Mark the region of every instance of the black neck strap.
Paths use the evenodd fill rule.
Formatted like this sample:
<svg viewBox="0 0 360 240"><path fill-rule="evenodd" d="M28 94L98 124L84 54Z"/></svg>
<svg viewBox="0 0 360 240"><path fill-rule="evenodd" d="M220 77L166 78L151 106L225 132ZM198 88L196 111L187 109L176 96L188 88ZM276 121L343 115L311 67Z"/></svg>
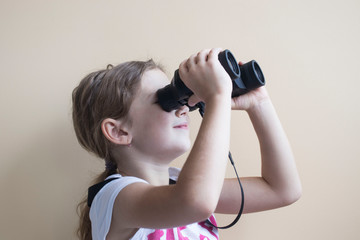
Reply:
<svg viewBox="0 0 360 240"><path fill-rule="evenodd" d="M239 211L235 219L229 224L225 226L221 227L216 226L213 224L208 220L206 222L212 226L219 229L225 229L229 228L233 226L237 223L241 216L243 212L244 204L244 193L242 185L236 169L231 153L229 151L228 157L232 165L238 181L240 187L241 193L241 203ZM199 108L199 112L202 118L205 112L205 103L203 102L199 102L196 106Z"/></svg>

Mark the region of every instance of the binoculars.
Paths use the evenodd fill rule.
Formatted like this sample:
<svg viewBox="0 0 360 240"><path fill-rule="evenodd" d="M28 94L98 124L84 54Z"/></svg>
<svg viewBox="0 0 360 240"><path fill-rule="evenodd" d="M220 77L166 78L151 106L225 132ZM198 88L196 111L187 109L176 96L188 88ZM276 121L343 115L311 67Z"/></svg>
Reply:
<svg viewBox="0 0 360 240"><path fill-rule="evenodd" d="M218 58L221 64L226 71L229 75L232 81L233 87L232 94L232 98L246 93L252 90L260 87L265 85L265 79L260 67L257 62L253 60L244 64L240 66L233 55L229 50L225 50L219 53ZM177 69L174 74L174 76L171 83L162 88L157 91L157 102L161 107L165 111L169 112L173 110L177 109L184 105L188 105L188 99L193 93L182 81L179 74L179 70ZM190 107L189 105L190 111L195 110L199 106Z"/></svg>

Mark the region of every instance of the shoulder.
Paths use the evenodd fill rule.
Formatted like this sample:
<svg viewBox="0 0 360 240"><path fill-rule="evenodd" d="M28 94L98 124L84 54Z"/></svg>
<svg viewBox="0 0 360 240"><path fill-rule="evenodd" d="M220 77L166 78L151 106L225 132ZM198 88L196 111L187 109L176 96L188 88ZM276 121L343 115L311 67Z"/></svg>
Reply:
<svg viewBox="0 0 360 240"><path fill-rule="evenodd" d="M128 176L124 177L119 174L115 174L110 176L105 180L117 178L106 184L95 196L90 209L90 213L89 213L92 226L92 234L98 235L100 239L104 239L100 236L106 236L110 228L111 221L114 203L117 196L125 187L133 183L141 182L144 183L148 183L141 179L136 177L132 177ZM98 239L97 237L93 239Z"/></svg>
<svg viewBox="0 0 360 240"><path fill-rule="evenodd" d="M105 179L105 181L110 179L114 179L101 188L101 189L96 195L93 202L91 209L97 209L97 206L100 205L107 204L112 205L116 197L121 190L127 186L133 183L139 182L148 183L144 180L136 177L128 176L122 176L119 174L114 174Z"/></svg>

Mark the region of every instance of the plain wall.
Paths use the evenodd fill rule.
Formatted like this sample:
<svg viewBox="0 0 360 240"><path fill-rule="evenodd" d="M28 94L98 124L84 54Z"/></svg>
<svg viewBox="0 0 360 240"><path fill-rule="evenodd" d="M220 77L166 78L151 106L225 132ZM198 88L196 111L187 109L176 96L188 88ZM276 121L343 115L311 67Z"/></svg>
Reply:
<svg viewBox="0 0 360 240"><path fill-rule="evenodd" d="M360 109L359 104L360 66L360 2L356 0L250 1L190 1L152 0L105 1L93 0L74 1L24 0L20 1L0 0L0 120L0 239L75 239L74 233L77 223L76 205L85 194L90 181L105 168L103 162L85 152L78 144L72 127L71 112L71 92L83 76L92 71L129 60L144 60L151 58L165 65L169 78L183 59L204 48L220 47L230 49L238 60L246 61L257 59L266 77L268 90L292 145L303 186L303 196L299 201L288 207L266 212L244 215L234 228L219 231L222 239L300 239L360 239L360 145ZM231 150L241 176L260 175L258 144L248 117L245 112L235 112L232 123ZM195 137L200 121L198 114L193 111L191 137ZM233 217L218 216L219 225L223 225L231 221ZM186 155L173 163L179 167ZM229 167L228 176L234 175Z"/></svg>

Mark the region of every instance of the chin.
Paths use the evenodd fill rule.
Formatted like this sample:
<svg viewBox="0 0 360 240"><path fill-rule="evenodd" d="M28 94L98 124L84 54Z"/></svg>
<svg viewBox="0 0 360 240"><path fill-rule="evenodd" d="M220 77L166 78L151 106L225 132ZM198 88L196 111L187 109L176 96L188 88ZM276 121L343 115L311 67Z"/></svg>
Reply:
<svg viewBox="0 0 360 240"><path fill-rule="evenodd" d="M189 142L188 144L184 144L180 146L177 146L177 148L173 150L174 155L174 159L182 155L188 151L190 150L191 146L191 145Z"/></svg>
<svg viewBox="0 0 360 240"><path fill-rule="evenodd" d="M190 150L191 146L191 144L190 140L188 141L187 142L183 144L183 148L182 148L184 152L184 153Z"/></svg>

